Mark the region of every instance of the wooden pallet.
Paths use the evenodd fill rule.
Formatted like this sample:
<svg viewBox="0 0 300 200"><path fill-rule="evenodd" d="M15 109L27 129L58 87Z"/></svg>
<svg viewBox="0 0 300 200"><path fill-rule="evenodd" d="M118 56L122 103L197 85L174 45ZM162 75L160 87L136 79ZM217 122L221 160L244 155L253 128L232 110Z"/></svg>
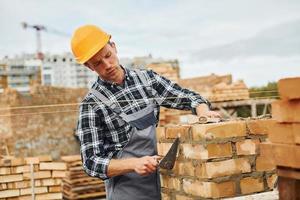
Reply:
<svg viewBox="0 0 300 200"><path fill-rule="evenodd" d="M80 156L76 155L74 156L67 156L62 158L67 164L67 172L65 177L63 180L63 195L64 199L89 199L96 198L105 197L106 193L105 192L105 187L104 183L101 179L88 176L84 171L82 165L81 159Z"/></svg>

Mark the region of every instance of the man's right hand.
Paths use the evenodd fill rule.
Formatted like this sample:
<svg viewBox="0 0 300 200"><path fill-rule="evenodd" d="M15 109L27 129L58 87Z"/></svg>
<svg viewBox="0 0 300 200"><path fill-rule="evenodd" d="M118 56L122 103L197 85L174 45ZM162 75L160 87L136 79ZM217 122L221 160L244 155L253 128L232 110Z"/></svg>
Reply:
<svg viewBox="0 0 300 200"><path fill-rule="evenodd" d="M156 171L159 161L161 157L156 155L154 156L146 156L139 158L132 158L116 159L112 159L109 164L108 169L108 177L111 177L121 175L132 172L136 172L138 174L142 176L148 175Z"/></svg>
<svg viewBox="0 0 300 200"><path fill-rule="evenodd" d="M138 158L136 159L135 164L134 171L140 175L144 176L147 175L148 175L156 171L160 158L159 156L143 156L145 157Z"/></svg>

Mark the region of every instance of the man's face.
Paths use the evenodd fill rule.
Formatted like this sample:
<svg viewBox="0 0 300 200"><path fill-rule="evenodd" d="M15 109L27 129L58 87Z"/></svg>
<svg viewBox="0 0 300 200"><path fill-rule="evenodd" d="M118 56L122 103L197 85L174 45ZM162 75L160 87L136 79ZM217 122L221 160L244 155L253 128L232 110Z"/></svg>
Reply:
<svg viewBox="0 0 300 200"><path fill-rule="evenodd" d="M103 80L110 81L114 81L119 72L121 68L119 65L119 60L117 56L117 51L114 43L108 43L97 53L90 59L85 63L85 66L89 67L89 68L97 73Z"/></svg>

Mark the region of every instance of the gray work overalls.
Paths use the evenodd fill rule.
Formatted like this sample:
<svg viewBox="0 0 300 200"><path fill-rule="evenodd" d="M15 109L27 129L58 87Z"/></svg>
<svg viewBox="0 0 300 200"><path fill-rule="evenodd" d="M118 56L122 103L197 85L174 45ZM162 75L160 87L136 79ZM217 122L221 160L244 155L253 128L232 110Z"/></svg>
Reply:
<svg viewBox="0 0 300 200"><path fill-rule="evenodd" d="M98 91L93 89L91 91L98 99L108 106L126 122L133 126L133 131L128 142L115 158L116 159L136 157L137 158L145 156L150 156L157 155L156 134L156 119L154 112L155 103L153 97L156 96L156 91L151 88L150 87L144 75L137 69L136 72L143 84L147 87L147 91L152 97L149 105L145 108L137 112L128 115L120 111L120 109L112 102ZM133 172L122 175L109 178L105 182L107 198L109 200L161 200L159 170L149 175L145 176L138 175L137 173ZM161 100L157 99L155 101L159 104L161 104Z"/></svg>

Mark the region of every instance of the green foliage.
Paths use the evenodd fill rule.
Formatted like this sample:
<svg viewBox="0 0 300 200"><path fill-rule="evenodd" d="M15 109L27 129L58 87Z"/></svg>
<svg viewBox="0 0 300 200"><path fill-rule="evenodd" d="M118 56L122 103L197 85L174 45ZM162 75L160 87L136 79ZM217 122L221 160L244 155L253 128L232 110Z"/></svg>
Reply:
<svg viewBox="0 0 300 200"><path fill-rule="evenodd" d="M249 90L250 94L250 98L260 98L269 97L271 98L278 97L278 91L277 82L269 82L266 86L258 87L251 87Z"/></svg>
<svg viewBox="0 0 300 200"><path fill-rule="evenodd" d="M264 98L278 98L279 95L278 92L277 82L269 82L266 86L258 87L252 87L249 89L250 97L251 98L261 99ZM245 106L237 108L237 113L238 117L250 117L251 115L251 107L249 106ZM257 108L257 114L258 116L263 114L264 106L265 105L258 105ZM270 109L269 107L267 114L270 114Z"/></svg>

